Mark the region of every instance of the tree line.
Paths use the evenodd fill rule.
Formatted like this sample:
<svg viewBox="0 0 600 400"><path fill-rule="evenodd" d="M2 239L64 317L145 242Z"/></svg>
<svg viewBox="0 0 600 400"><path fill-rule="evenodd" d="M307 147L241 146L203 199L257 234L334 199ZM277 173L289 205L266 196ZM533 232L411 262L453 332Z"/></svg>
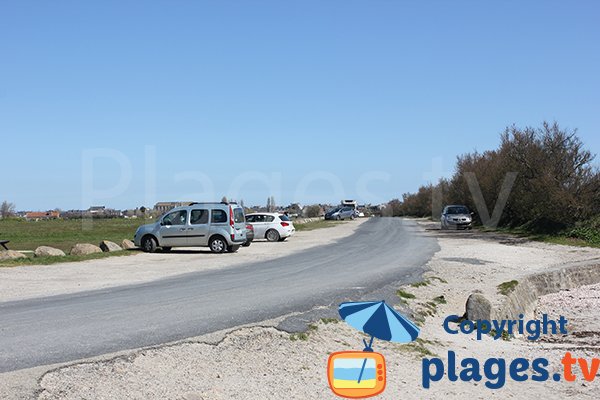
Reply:
<svg viewBox="0 0 600 400"><path fill-rule="evenodd" d="M600 172L593 162L595 155L585 148L575 130L561 129L557 123L544 122L540 128L527 127L523 129L513 126L507 127L500 137L500 145L494 150L468 153L458 156L452 178L440 179L437 183L422 186L414 193L404 193L401 199L393 199L388 205L389 212L395 216L410 216L439 218L443 204L464 204L475 212L475 221L483 225L514 228L518 227L531 232L544 233L554 233L586 224L593 230L600 228Z"/></svg>

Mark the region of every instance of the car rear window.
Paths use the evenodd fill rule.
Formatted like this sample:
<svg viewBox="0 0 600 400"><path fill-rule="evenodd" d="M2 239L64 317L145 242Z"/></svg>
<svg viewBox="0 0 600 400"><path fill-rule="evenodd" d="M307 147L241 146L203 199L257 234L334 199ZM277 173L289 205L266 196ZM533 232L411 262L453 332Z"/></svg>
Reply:
<svg viewBox="0 0 600 400"><path fill-rule="evenodd" d="M282 221L290 221L290 218L288 216L284 215L281 215L279 216Z"/></svg>
<svg viewBox="0 0 600 400"><path fill-rule="evenodd" d="M233 210L234 216L234 222L237 223L241 223L245 222L245 218L244 213L242 208L236 208Z"/></svg>

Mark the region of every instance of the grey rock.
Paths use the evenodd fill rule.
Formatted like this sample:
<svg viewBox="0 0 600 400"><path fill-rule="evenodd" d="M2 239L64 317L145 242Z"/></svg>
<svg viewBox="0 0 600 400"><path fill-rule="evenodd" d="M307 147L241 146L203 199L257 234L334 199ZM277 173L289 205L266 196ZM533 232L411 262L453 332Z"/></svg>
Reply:
<svg viewBox="0 0 600 400"><path fill-rule="evenodd" d="M0 251L0 261L10 260L14 259L27 258L27 256L17 251L11 250L3 250L5 251Z"/></svg>
<svg viewBox="0 0 600 400"><path fill-rule="evenodd" d="M71 255L86 255L96 253L101 253L102 249L99 247L92 244L83 243L83 244L79 243L79 244L74 245L70 252Z"/></svg>
<svg viewBox="0 0 600 400"><path fill-rule="evenodd" d="M126 250L133 249L136 247L134 243L130 240L128 239L124 239L121 244L121 247Z"/></svg>
<svg viewBox="0 0 600 400"><path fill-rule="evenodd" d="M472 321L479 320L491 320L491 314L492 306L490 302L486 297L479 293L473 293L468 297L466 304L466 318Z"/></svg>
<svg viewBox="0 0 600 400"><path fill-rule="evenodd" d="M119 245L113 242L105 240L101 241L103 242L100 242L99 246L103 252L108 252L121 251L122 249Z"/></svg>
<svg viewBox="0 0 600 400"><path fill-rule="evenodd" d="M65 254L62 250L47 246L40 246L35 249L34 253L36 257L55 256L65 256Z"/></svg>

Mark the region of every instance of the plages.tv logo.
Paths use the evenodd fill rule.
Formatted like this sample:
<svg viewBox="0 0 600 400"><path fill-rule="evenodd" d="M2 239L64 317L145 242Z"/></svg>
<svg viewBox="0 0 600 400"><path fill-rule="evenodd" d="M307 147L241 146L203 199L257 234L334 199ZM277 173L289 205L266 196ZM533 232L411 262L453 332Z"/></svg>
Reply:
<svg viewBox="0 0 600 400"><path fill-rule="evenodd" d="M363 339L364 351L343 351L330 354L327 369L328 382L331 389L338 396L348 398L365 398L375 396L383 392L386 386L386 366L384 356L372 350L374 338L386 341L401 343L409 343L418 337L419 329L409 320L390 307L383 301L370 301L366 302L350 302L342 303L339 307L339 315L351 326L371 336L369 343Z"/></svg>

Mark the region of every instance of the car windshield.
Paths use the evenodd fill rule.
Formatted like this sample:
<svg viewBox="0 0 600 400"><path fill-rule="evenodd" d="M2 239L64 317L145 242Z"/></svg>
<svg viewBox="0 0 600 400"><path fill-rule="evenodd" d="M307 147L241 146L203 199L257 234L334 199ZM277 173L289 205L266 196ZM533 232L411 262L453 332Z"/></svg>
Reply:
<svg viewBox="0 0 600 400"><path fill-rule="evenodd" d="M462 206L458 207L449 207L447 211L447 214L469 214L469 212L467 208Z"/></svg>
<svg viewBox="0 0 600 400"><path fill-rule="evenodd" d="M327 212L330 213L335 213L341 210L339 209L341 208L333 208L335 209L331 209Z"/></svg>

